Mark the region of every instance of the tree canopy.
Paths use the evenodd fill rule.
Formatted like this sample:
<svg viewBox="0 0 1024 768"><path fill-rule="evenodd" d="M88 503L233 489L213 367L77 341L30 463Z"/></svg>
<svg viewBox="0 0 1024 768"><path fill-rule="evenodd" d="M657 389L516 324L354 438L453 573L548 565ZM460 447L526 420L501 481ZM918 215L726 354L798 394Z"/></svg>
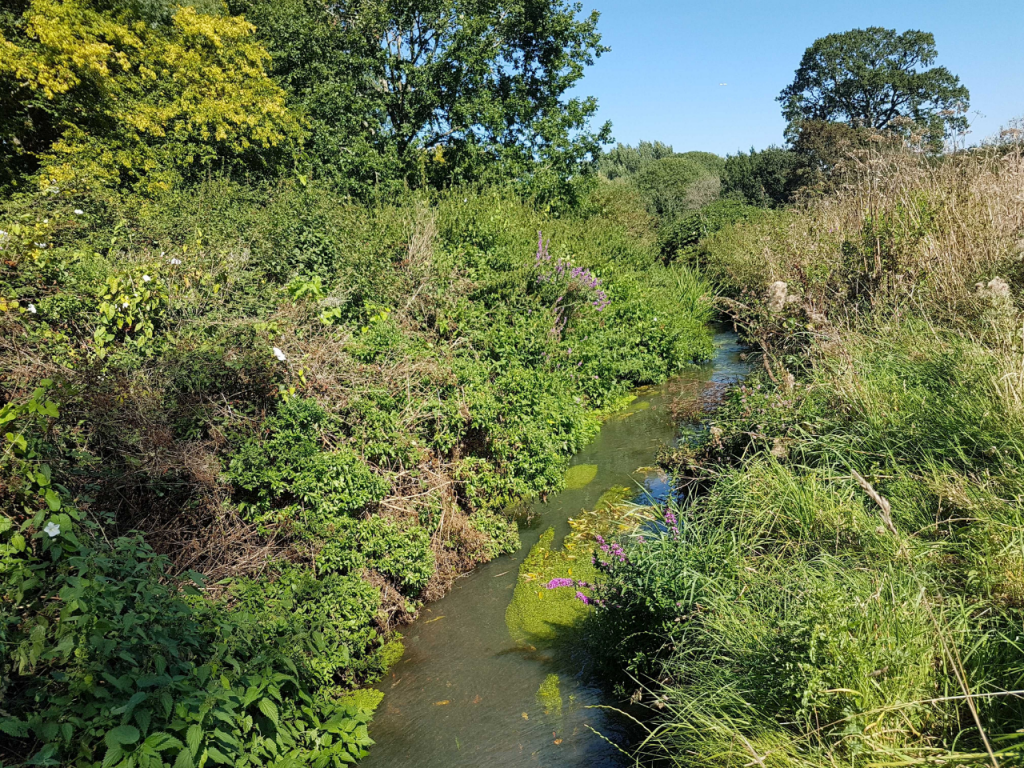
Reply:
<svg viewBox="0 0 1024 768"><path fill-rule="evenodd" d="M352 158L361 156L362 182L378 184L388 176L400 182L446 184L495 176L520 177L542 171L567 179L580 172L608 137L609 125L592 132L588 123L598 107L593 98L568 97L568 91L583 77L584 69L606 50L597 31L598 13L582 16L579 3L541 0L356 0L327 4L314 0L231 0L231 10L253 21L273 57L273 72L291 93L293 104L308 116L314 127L310 150L320 174L351 180Z"/></svg>
<svg viewBox="0 0 1024 768"><path fill-rule="evenodd" d="M640 141L636 147L619 143L613 148L602 153L598 160L598 168L601 174L610 180L623 177L633 176L642 170L650 163L674 155L673 147L658 141L651 142Z"/></svg>
<svg viewBox="0 0 1024 768"><path fill-rule="evenodd" d="M253 26L241 18L201 12L192 7L162 7L157 3L104 3L87 0L30 0L19 17L8 13L0 30L0 105L5 116L0 125L5 143L14 148L0 160L0 173L9 184L19 173L38 170L43 187L77 188L123 185L153 190L169 188L212 167L238 164L251 173L265 169L299 142L301 123L286 108L284 93L265 73L268 54L255 38Z"/></svg>
<svg viewBox="0 0 1024 768"><path fill-rule="evenodd" d="M720 194L721 182L719 175L708 168L706 158L678 155L674 155L650 163L632 179L634 183L646 200L650 213L669 219L701 207L716 199ZM687 153L687 155L704 155L709 153Z"/></svg>
<svg viewBox="0 0 1024 768"><path fill-rule="evenodd" d="M967 129L966 112L969 105L969 91L946 67L931 67L937 56L934 35L912 29L899 35L895 30L873 27L834 34L818 39L805 51L793 82L782 91L777 100L783 105L783 114L791 124L806 120L846 122L852 126L881 130L898 129L910 123L936 139Z"/></svg>

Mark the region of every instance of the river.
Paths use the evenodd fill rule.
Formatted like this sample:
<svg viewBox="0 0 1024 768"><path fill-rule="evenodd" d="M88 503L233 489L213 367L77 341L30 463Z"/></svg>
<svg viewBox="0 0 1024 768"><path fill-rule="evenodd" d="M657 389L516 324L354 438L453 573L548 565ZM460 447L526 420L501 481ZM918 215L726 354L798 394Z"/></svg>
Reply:
<svg viewBox="0 0 1024 768"><path fill-rule="evenodd" d="M573 459L573 465L597 465L597 474L585 487L567 490L534 505L530 523L521 529L522 547L515 555L498 558L457 581L447 596L423 609L415 622L404 630L406 653L377 687L386 694L370 730L377 744L362 765L372 768L426 768L547 766L590 768L632 765L625 753L632 733L621 716L599 706L617 704L609 692L587 677L587 659L578 653L560 653L515 641L506 625L506 610L515 590L520 565L545 530L554 527L556 543L570 531L568 520L585 509L593 509L601 495L617 485L636 489L636 497L664 498L669 489L666 477L652 466L659 450L676 440L679 432L667 408L677 391L699 389L709 382L727 383L737 380L745 370L736 336L725 332L716 334L716 357L708 364L692 369L664 385L643 389L625 411L615 414L603 426L599 436Z"/></svg>

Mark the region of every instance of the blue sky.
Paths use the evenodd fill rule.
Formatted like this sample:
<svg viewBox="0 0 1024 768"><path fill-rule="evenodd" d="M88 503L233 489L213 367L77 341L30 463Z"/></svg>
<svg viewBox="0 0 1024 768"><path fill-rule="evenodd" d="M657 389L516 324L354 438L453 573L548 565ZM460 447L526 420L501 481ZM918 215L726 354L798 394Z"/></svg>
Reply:
<svg viewBox="0 0 1024 768"><path fill-rule="evenodd" d="M612 48L589 69L577 93L595 95L601 104L597 123L612 120L615 140L625 143L657 139L673 145L676 151L703 150L723 154L781 143L784 124L775 97L791 80L804 50L818 37L855 28L881 26L898 30L919 29L934 33L941 65L958 75L971 92L971 144L994 133L1011 118L1024 117L1024 1L1020 0L928 0L860 0L840 3L827 0L676 2L669 0L584 0L584 9L601 11L600 29L604 42Z"/></svg>

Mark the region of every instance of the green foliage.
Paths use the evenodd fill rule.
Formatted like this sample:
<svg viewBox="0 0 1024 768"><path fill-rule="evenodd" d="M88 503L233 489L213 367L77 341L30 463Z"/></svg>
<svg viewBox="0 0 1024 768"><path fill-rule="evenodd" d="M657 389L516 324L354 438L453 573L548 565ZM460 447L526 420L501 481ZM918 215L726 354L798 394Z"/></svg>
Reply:
<svg viewBox="0 0 1024 768"><path fill-rule="evenodd" d="M502 189L464 189L372 207L352 205L316 182L257 186L218 179L151 199L91 192L78 214L60 199L25 197L5 202L0 322L21 351L2 368L8 450L2 486L5 508L17 511L0 538L4 558L34 557L55 575L41 588L37 570L4 570L5 599L3 661L15 681L4 690L4 710L20 722L43 725L17 740L19 755L38 753L74 717L73 736L52 748L58 762L103 763L110 730L130 725L110 736L112 755L142 765L145 742L145 761L174 763L183 744L189 759L227 764L330 763L337 748L353 758L365 748L365 713L328 703L378 678L399 649L378 632L383 577L411 613L432 584L519 546L516 525L496 509L561 487L569 458L595 434L600 413L634 386L662 379L710 353L708 288L693 271L661 265L650 218L626 207L555 217ZM537 281L537 231L542 229L554 255L599 276L611 302L602 312L581 301L569 316L558 312L568 287ZM69 603L59 598L70 577L89 583L82 612L104 650L96 661L126 689L105 703L94 699L113 685L85 656L43 658L76 626L55 618ZM204 571L235 574L221 598L196 593L180 573L198 563ZM148 726L118 710L137 693L153 690ZM72 543L92 552L73 571L43 548ZM170 664L185 670L163 688L146 688L161 655ZM83 529L70 498L85 500L97 528ZM264 562L252 553L286 551L291 562ZM134 530L173 559L156 557ZM159 696L165 691L174 698L168 715Z"/></svg>
<svg viewBox="0 0 1024 768"><path fill-rule="evenodd" d="M698 151L692 151L688 152L675 154L674 156L689 160L701 166L710 174L721 177L725 168L725 160L714 153Z"/></svg>
<svg viewBox="0 0 1024 768"><path fill-rule="evenodd" d="M672 147L657 141L653 142L640 141L636 147L628 145L618 144L612 149L602 152L598 160L598 171L609 180L633 177L654 161L675 155Z"/></svg>
<svg viewBox="0 0 1024 768"><path fill-rule="evenodd" d="M37 764L132 766L221 764L242 766L274 764L341 765L364 755L370 742L366 729L370 711L313 699L309 678L316 671L298 667L288 656L299 642L316 642L308 635L288 637L289 643L260 642L246 613L226 610L183 595L200 593L188 582L166 581L165 563L138 537L119 537L108 545L93 525L70 522L79 515L71 510L61 521L59 533L37 532L30 547L18 546L18 528L3 531L2 599L18 603L27 619L6 613L0 631L7 651L4 660L5 678L18 686L9 690L0 727L7 737L5 754Z"/></svg>
<svg viewBox="0 0 1024 768"><path fill-rule="evenodd" d="M263 71L268 54L253 39L254 27L239 18L204 14L191 7L177 8L161 21L143 21L143 9L128 3L111 9L89 1L62 3L34 0L16 22L0 36L0 77L4 83L3 112L20 117L4 124L5 142L17 148L0 167L0 180L18 184L20 173L38 171L41 188L55 192L127 185L152 193L198 177L215 167L263 171L288 155L301 134L298 120L285 108L284 94Z"/></svg>
<svg viewBox="0 0 1024 768"><path fill-rule="evenodd" d="M327 413L312 399L292 398L281 404L276 414L264 422L265 437L246 441L231 460L229 477L243 493L238 504L248 518L259 521L293 518L309 521L354 515L367 506L379 501L387 491L387 482L378 476L349 448L322 451L320 441L330 435L333 424Z"/></svg>
<svg viewBox="0 0 1024 768"><path fill-rule="evenodd" d="M710 416L708 427L663 457L687 482L660 526L651 526L623 540L627 558L606 573L593 626L595 651L621 676L621 693L657 702L644 756L682 766L729 766L757 755L764 765L793 766L909 764L921 759L943 765L1020 764L1024 753L1017 729L1023 713L1017 690L1024 664L1019 635L1022 614L1024 538L1019 499L1024 491L1018 293L1016 208L1020 155L955 156L935 161L883 152L826 199L725 227L700 245L700 256L735 299L729 305L764 364ZM765 296L774 280L786 290Z"/></svg>
<svg viewBox="0 0 1024 768"><path fill-rule="evenodd" d="M606 51L596 30L597 13L582 17L577 7L563 1L535 7L505 1L485 7L462 0L440 2L363 0L340 9L305 0L232 0L231 9L251 20L273 56L273 72L287 89L294 108L309 116L313 137L309 147L315 174L359 196L375 190L382 195L403 189L404 185L445 187L453 183L522 179L528 192L546 200L574 195L574 176L588 173L590 160L609 133L608 125L593 133L587 126L597 107L595 99L567 95L594 59Z"/></svg>
<svg viewBox="0 0 1024 768"><path fill-rule="evenodd" d="M654 742L690 765L726 765L735 754L724 745L740 735L782 765L805 765L793 757L807 749L812 765L843 758L858 766L895 753L912 754L925 740L941 759L955 751L976 750L978 765L988 760L975 727L963 728L956 701L936 696L935 691L968 689L996 700L978 709L989 739L1014 730L1021 708L1000 692L1014 689L1024 658L1011 638L1020 619L1018 578L1010 575L1021 563L1020 511L1012 500L1023 486L1017 411L988 386L997 365L980 345L916 322L903 326L880 326L846 338L845 359L819 356L810 378L788 392L764 377L737 392L715 417L716 432L693 458L735 465L715 478L706 496L675 511L682 523L675 531L646 532L627 547L629 562L612 573L607 589L620 606L600 614L600 647L615 647L610 659L637 674L670 681L660 695L667 706ZM884 510L852 475L861 471L886 506ZM1019 742L1004 739L1006 760L1019 759ZM855 386L847 378L850 369L858 371ZM874 730L891 718L892 730Z"/></svg>
<svg viewBox="0 0 1024 768"><path fill-rule="evenodd" d="M777 100L783 105L783 115L794 127L804 120L848 123L852 126L878 130L921 130L940 148L943 137L966 130L969 92L946 67L929 67L937 57L934 35L913 29L897 35L896 30L873 27L834 34L818 39L805 51L793 82L782 91Z"/></svg>
<svg viewBox="0 0 1024 768"><path fill-rule="evenodd" d="M708 164L703 159L676 155L651 162L633 178L634 183L646 199L650 212L661 217L668 219L699 208L717 198L721 187L720 177L708 169Z"/></svg>
<svg viewBox="0 0 1024 768"><path fill-rule="evenodd" d="M379 637L372 624L380 607L380 594L375 588L357 576L326 573L317 578L309 568L284 564L271 579L240 579L231 586L231 596L237 603L237 611L252 619L251 631L255 637L247 640L277 647L321 686L353 685L365 679L373 680L383 671L377 652L380 646Z"/></svg>
<svg viewBox="0 0 1024 768"><path fill-rule="evenodd" d="M489 557L493 558L503 554L512 554L519 550L521 545L518 527L514 520L500 513L492 514L482 511L471 514L469 521L472 527L487 536L488 540L485 546Z"/></svg>
<svg viewBox="0 0 1024 768"><path fill-rule="evenodd" d="M435 571L435 557L430 545L430 535L421 527L401 527L396 523L377 517L360 522L351 532L349 539L342 538L335 546L356 548L371 568L392 579L414 595L423 589Z"/></svg>
<svg viewBox="0 0 1024 768"><path fill-rule="evenodd" d="M666 258L670 260L696 258L696 250L702 241L719 231L731 225L760 218L760 209L736 197L726 197L706 205L698 211L673 221L659 231L659 243Z"/></svg>
<svg viewBox="0 0 1024 768"><path fill-rule="evenodd" d="M752 148L749 154L741 152L727 157L722 174L723 192L740 194L750 204L763 207L778 207L790 201L799 184L799 174L806 162L798 152L777 147L771 147L757 152Z"/></svg>
<svg viewBox="0 0 1024 768"><path fill-rule="evenodd" d="M792 150L800 159L795 168L795 178L789 178L789 184L796 182L801 188L818 192L828 191L836 179L842 179L841 172L855 158L861 158L882 152L897 152L903 149L904 144L900 136L891 132L880 132L866 127L852 127L846 124L816 120L803 120L788 133Z"/></svg>

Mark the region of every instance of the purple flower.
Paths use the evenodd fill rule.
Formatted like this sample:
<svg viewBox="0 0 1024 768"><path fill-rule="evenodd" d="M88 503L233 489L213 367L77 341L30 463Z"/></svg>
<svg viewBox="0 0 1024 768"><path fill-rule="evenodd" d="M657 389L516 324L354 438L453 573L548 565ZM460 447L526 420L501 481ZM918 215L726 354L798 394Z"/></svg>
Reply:
<svg viewBox="0 0 1024 768"><path fill-rule="evenodd" d="M582 602L586 605L590 605L590 598L578 590L576 593L576 598Z"/></svg>
<svg viewBox="0 0 1024 768"><path fill-rule="evenodd" d="M553 578L545 587L550 590L553 589L572 586L574 585L574 581L569 578Z"/></svg>

